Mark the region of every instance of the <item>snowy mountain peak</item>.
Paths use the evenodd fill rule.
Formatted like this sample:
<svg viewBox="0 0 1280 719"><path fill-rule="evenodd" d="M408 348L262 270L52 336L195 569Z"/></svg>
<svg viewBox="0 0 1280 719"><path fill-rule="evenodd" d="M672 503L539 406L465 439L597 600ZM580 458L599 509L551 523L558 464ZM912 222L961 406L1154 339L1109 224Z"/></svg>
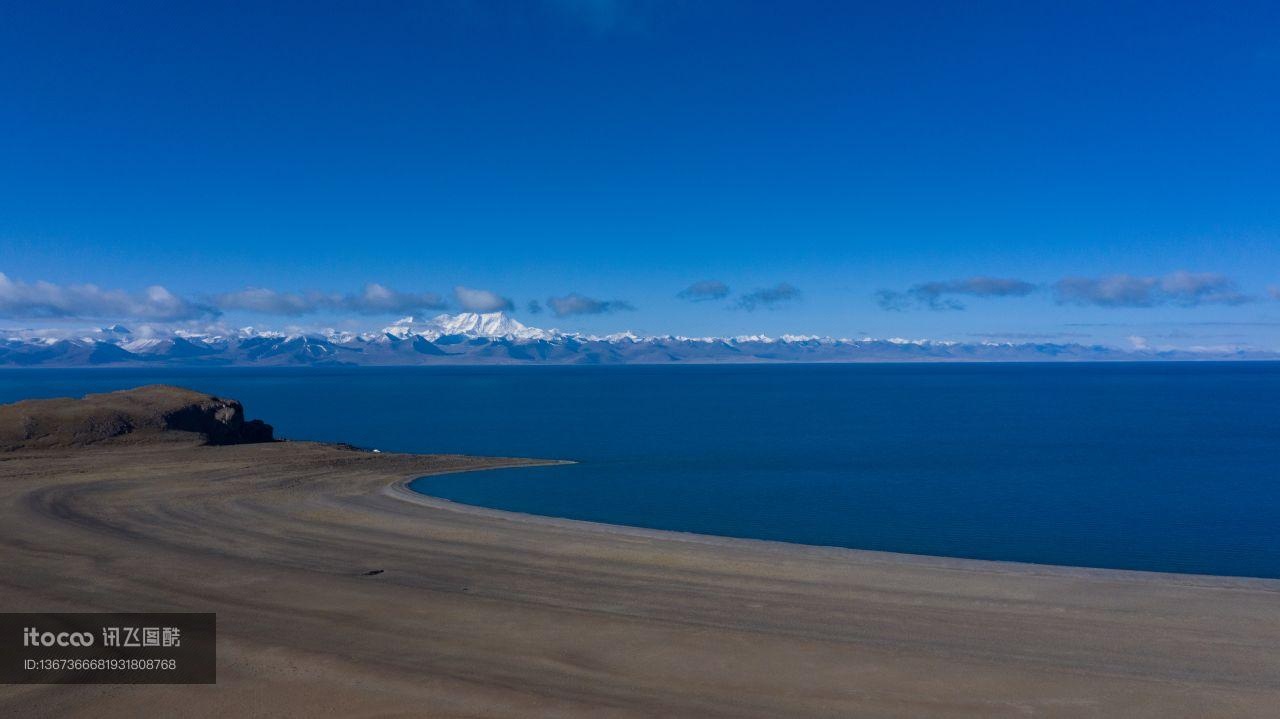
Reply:
<svg viewBox="0 0 1280 719"><path fill-rule="evenodd" d="M619 342L641 342L648 338L640 336L629 330L611 334L600 337L592 336L592 339L598 339L604 341L616 343Z"/></svg>
<svg viewBox="0 0 1280 719"><path fill-rule="evenodd" d="M529 327L502 312L487 313L463 313L455 315L441 314L426 322L418 323L411 317L403 318L384 330L387 335L403 338L412 335L420 335L433 339L448 335L458 335L470 337L503 338L526 340L552 339L558 336L558 332Z"/></svg>
<svg viewBox="0 0 1280 719"><path fill-rule="evenodd" d="M486 337L522 336L530 330L525 325L501 312L492 313L463 313L456 315L441 314L432 321L446 334Z"/></svg>

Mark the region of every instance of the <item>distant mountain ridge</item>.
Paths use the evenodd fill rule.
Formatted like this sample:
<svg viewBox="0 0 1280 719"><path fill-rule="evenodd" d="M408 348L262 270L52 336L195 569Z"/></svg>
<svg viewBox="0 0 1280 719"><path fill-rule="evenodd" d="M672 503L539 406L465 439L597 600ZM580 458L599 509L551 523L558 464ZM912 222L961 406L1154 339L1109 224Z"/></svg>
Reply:
<svg viewBox="0 0 1280 719"><path fill-rule="evenodd" d="M420 322L409 316L377 332L356 333L332 330L308 333L288 333L248 328L229 333L194 334L180 331L137 337L125 326L116 325L79 336L50 337L35 331L0 331L0 366L35 367L140 366L309 366L358 365L381 366L455 364L610 364L961 361L1275 360L1280 353L1239 349L1172 350L1126 349L1075 343L977 343L897 339L854 339L796 335L717 337L641 336L628 332L598 336L529 327L502 312L442 315Z"/></svg>

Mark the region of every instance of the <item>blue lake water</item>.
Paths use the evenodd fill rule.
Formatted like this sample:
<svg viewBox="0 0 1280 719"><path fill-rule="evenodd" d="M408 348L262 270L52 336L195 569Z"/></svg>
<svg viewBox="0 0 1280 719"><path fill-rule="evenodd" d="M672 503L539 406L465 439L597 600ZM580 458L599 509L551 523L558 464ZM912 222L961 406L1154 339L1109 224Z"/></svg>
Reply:
<svg viewBox="0 0 1280 719"><path fill-rule="evenodd" d="M118 389L150 382L175 383L243 400L251 417L264 418L288 438L342 441L386 451L445 452L575 459L578 465L495 471L420 479L413 487L428 494L486 507L663 529L912 553L1114 568L1280 577L1280 364L1276 363L949 365L837 365L151 370L12 370L0 372L0 401Z"/></svg>

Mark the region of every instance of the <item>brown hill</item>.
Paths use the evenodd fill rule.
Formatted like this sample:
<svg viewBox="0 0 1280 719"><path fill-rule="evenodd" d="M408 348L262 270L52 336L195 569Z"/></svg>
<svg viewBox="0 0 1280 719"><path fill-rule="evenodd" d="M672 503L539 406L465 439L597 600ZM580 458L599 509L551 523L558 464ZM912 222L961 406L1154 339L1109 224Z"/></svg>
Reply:
<svg viewBox="0 0 1280 719"><path fill-rule="evenodd" d="M64 398L24 401L0 406L0 451L33 448L75 447L105 442L143 442L182 438L201 439L208 444L236 444L274 441L272 427L259 420L245 421L243 407L239 402L173 386L150 385L133 389L101 394L89 394L80 399Z"/></svg>

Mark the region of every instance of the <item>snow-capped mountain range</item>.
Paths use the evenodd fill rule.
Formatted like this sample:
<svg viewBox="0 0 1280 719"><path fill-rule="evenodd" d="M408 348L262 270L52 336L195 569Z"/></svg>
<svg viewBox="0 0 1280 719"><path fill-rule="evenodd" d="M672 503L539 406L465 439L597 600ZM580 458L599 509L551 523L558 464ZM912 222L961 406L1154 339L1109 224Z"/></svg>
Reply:
<svg viewBox="0 0 1280 719"><path fill-rule="evenodd" d="M1280 353L1227 347L1190 350L1121 349L1099 345L1040 343L964 342L870 338L854 339L798 335L717 337L641 336L629 332L598 336L529 327L501 312L442 315L422 322L408 316L377 332L357 333L333 330L300 333L244 328L234 331L198 332L149 328L136 333L121 324L79 334L39 330L0 330L0 366L16 367L149 366L430 365L447 364L613 364L938 361L1024 361L1280 359Z"/></svg>

